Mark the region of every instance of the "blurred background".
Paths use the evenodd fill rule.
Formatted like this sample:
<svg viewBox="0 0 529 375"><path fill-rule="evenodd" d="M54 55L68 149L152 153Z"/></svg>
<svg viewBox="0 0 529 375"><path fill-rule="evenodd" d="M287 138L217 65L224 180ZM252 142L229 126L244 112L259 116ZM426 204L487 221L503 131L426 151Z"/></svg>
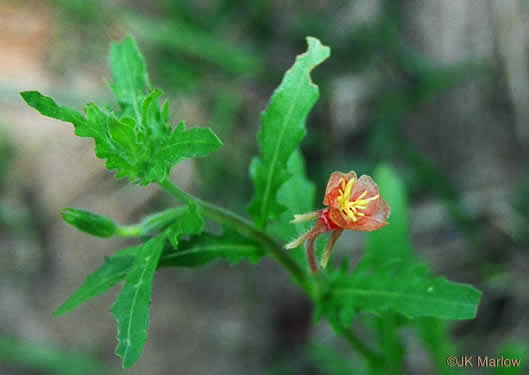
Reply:
<svg viewBox="0 0 529 375"><path fill-rule="evenodd" d="M529 164L529 2L520 0L401 0L307 1L159 0L80 0L18 1L0 0L0 307L0 374L120 374L120 360L113 354L116 344L116 325L109 310L119 288L58 319L51 314L110 253L126 245L127 241L90 238L63 223L59 214L63 207L83 208L107 215L126 225L153 211L174 204L157 186L138 187L117 180L93 154L93 141L74 137L72 126L42 117L23 103L17 92L36 89L78 109L90 101L114 106L105 81L110 79L107 59L110 42L131 33L138 39L154 86L162 88L170 101L172 121L212 127L225 144L212 158L177 165L171 178L188 191L244 214L253 190L248 174L249 161L257 152L256 138L262 109L296 56L306 49L305 36L315 36L332 49L331 58L315 71L312 78L320 87L320 99L307 122L308 134L302 145L309 175L316 184L320 198L331 171L370 173L378 161L390 161L404 179L409 195L411 236L417 252L435 271L454 281L470 283L484 292L477 319L443 325L453 355L492 354L515 348L518 357L527 354L529 339ZM142 358L127 374L364 374L360 360L324 322L313 326L311 305L275 262L265 258L257 266L214 263L202 269L164 269L156 274L149 336ZM412 329L402 329L400 339L406 344L405 367L406 374L434 374L434 363ZM362 257L364 234L350 232L337 243L337 257Z"/></svg>

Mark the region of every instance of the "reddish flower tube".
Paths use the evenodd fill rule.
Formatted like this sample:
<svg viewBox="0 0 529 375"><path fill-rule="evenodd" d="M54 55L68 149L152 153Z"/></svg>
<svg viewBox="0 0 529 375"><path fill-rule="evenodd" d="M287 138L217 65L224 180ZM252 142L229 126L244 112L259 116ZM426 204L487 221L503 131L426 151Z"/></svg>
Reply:
<svg viewBox="0 0 529 375"><path fill-rule="evenodd" d="M359 179L353 170L345 174L340 172L333 172L330 177L327 186L323 203L327 207L321 210L295 216L293 223L317 219L316 224L306 233L285 246L288 249L296 248L305 242L308 262L313 273L318 272L318 265L315 254L314 241L320 234L331 231L333 232L328 242L320 265L325 269L335 244L339 237L345 229L360 231L374 231L388 224L387 219L390 215L390 207L381 196L377 184L368 175L362 175Z"/></svg>

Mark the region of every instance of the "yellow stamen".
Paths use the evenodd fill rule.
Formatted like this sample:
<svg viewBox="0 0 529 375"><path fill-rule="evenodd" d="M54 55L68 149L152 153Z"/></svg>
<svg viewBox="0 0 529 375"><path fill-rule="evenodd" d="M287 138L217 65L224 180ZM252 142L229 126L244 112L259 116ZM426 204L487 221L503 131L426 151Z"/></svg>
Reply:
<svg viewBox="0 0 529 375"><path fill-rule="evenodd" d="M346 183L345 179L342 179L341 189L339 190L340 194L337 200L339 207L343 214L355 222L361 217L365 216L365 213L359 212L359 210L365 210L369 203L379 198L378 194L372 197L364 199L367 194L367 189L359 196L353 201L350 201L352 189L355 182L354 177Z"/></svg>

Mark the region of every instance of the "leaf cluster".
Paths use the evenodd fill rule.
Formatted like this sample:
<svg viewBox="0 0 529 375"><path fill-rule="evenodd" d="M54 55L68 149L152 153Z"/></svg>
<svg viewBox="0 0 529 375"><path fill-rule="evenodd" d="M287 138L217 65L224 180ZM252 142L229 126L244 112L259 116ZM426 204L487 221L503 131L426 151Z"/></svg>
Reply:
<svg viewBox="0 0 529 375"><path fill-rule="evenodd" d="M127 38L123 42L114 44L111 49L110 58L113 80L110 85L119 105L119 109L115 111L109 108L102 108L94 103L87 104L84 109L84 115L74 109L58 105L53 99L35 91L28 91L20 93L24 100L43 115L74 124L75 134L81 137L88 137L94 139L96 156L106 160L106 165L109 170L117 170L116 178L127 177L132 182L144 185L154 182L163 182L173 165L184 159L205 156L219 148L222 144L216 135L208 128L195 127L187 130L183 121L173 128L169 124L169 109L167 100L160 104L159 100L162 93L159 89L152 90L147 73L144 60L133 38Z"/></svg>
<svg viewBox="0 0 529 375"><path fill-rule="evenodd" d="M244 260L255 263L269 250L291 273L316 302L316 318L325 316L337 332L351 338L350 327L359 313L368 313L376 318L379 340L389 359L398 361L404 351L393 333L398 331L400 321L428 319L470 319L475 316L481 293L469 285L455 283L434 275L422 261L415 256L409 237L406 191L401 179L391 167L381 163L374 175L384 197L392 208L391 225L369 234L364 259L351 271L347 263L315 278L306 273L302 249L294 250L293 255L285 255L271 236L287 241L307 229L304 223L290 225L292 215L315 210L315 186L307 177L300 144L306 132L305 123L319 96L319 89L311 80L311 71L329 57L330 49L309 36L307 51L298 57L279 85L262 115L262 126L258 136L260 152L251 163L250 174L256 191L248 210L253 222L189 196L166 182L172 165L184 159L205 156L219 148L222 143L209 128L186 128L182 121L173 129L169 124L168 102L159 103L161 92L151 88L144 61L133 38L129 38L112 46L110 57L113 78L111 88L119 104L118 111L88 103L83 114L67 107L57 105L54 100L35 91L21 93L25 101L43 115L72 123L78 136L92 138L95 142L96 156L106 160L107 169L117 170L116 177L127 177L130 181L143 185L156 182L185 202L185 206L169 209L147 217L131 232L143 239L141 244L121 250L106 258L104 264L89 276L81 286L55 313L62 314L105 292L118 283L124 281L121 292L111 310L118 323L118 345L116 352L123 360L124 367L131 367L140 357L147 335L154 274L161 267L193 267L205 265L216 259L223 259L234 265ZM110 219L82 210L66 209L63 213L65 221L90 234L105 237L130 233ZM205 232L205 216L223 223L223 232L219 234ZM425 332L434 326L425 324Z"/></svg>

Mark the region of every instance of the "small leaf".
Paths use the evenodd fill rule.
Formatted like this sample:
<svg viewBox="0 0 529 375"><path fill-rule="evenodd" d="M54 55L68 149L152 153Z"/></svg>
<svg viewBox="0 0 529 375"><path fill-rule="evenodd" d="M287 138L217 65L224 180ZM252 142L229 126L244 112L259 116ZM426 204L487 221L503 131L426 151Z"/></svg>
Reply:
<svg viewBox="0 0 529 375"><path fill-rule="evenodd" d="M158 140L161 138L168 136L169 132L165 125L169 123L169 118L162 117L159 103L159 99L162 94L161 90L156 89L143 99L141 106L141 123L144 125L148 125L149 133L149 137L153 140Z"/></svg>
<svg viewBox="0 0 529 375"><path fill-rule="evenodd" d="M71 123L74 125L76 134L81 137L92 137L97 138L101 131L97 123L89 123L82 114L72 109L65 106L58 106L52 98L45 96L36 91L25 91L20 93L21 95L28 105L32 107L45 116L57 119L58 120Z"/></svg>
<svg viewBox="0 0 529 375"><path fill-rule="evenodd" d="M54 313L54 315L61 315L76 308L90 299L100 295L106 292L116 284L125 278L130 268L134 263L134 256L124 256L128 254L134 254L141 246L137 246L131 248L122 250L110 257L106 258L104 264L88 276L84 282L71 297L66 300Z"/></svg>
<svg viewBox="0 0 529 375"><path fill-rule="evenodd" d="M291 221L296 214L314 211L316 189L314 184L307 178L305 170L305 164L300 150L298 149L293 153L288 162L287 169L288 173L292 175L281 187L278 191L277 196L277 201L286 207L287 211L283 212L280 216L278 221L270 224L268 230L270 233L284 241L288 242L298 237L307 231L313 223L311 222L301 222L293 225ZM297 249L290 250L289 252L293 257L303 268L306 267L305 252L302 246ZM317 241L317 249L321 243Z"/></svg>
<svg viewBox="0 0 529 375"><path fill-rule="evenodd" d="M161 114L161 121L164 123L168 123L169 121L169 104L167 100L165 100L162 105Z"/></svg>
<svg viewBox="0 0 529 375"><path fill-rule="evenodd" d="M374 265L392 257L405 258L413 256L413 248L410 242L408 226L408 206L406 192L403 181L397 175L393 169L385 165L380 165L374 172L373 176L380 188L380 192L391 208L391 215L388 220L390 224L376 231L368 233L366 247L366 256L365 260Z"/></svg>
<svg viewBox="0 0 529 375"><path fill-rule="evenodd" d="M155 157L158 159L164 159L173 164L185 158L203 157L217 150L222 144L219 138L215 135L211 129L207 128L192 128L185 131L185 123L181 122L174 130L165 144L156 151Z"/></svg>
<svg viewBox="0 0 529 375"><path fill-rule="evenodd" d="M284 241L289 241L303 233L311 226L311 222L303 222L295 224L290 223L295 214L310 212L314 210L315 198L315 185L307 178L305 170L305 165L301 151L296 150L289 159L287 166L287 171L291 176L282 186L278 191L277 196L277 201L288 209L280 215L280 219L276 223L272 223L269 228L269 232L272 233Z"/></svg>
<svg viewBox="0 0 529 375"><path fill-rule="evenodd" d="M180 216L176 218L174 222L165 230L167 237L175 248L177 248L180 237L187 234L192 235L201 233L204 229L205 224L198 207L195 202L190 202L187 207L187 210L183 210Z"/></svg>
<svg viewBox="0 0 529 375"><path fill-rule="evenodd" d="M110 62L113 79L112 88L120 104L125 105L131 105L135 108L137 113L139 113L139 97L145 95L145 91L150 88L149 79L146 70L144 59L140 52L134 39L129 37L119 43L113 43L111 48L110 57Z"/></svg>
<svg viewBox="0 0 529 375"><path fill-rule="evenodd" d="M142 245L137 254L134 265L130 270L120 294L112 307L111 311L118 323L118 338L119 344L115 351L122 359L124 369L132 366L139 358L142 352L147 336L147 332L149 321L149 312L151 303L152 285L153 277L158 265L158 262L164 247L165 239L165 235L160 235L151 239Z"/></svg>
<svg viewBox="0 0 529 375"><path fill-rule="evenodd" d="M61 213L63 220L69 224L86 233L99 237L109 237L117 233L118 228L117 224L112 220L110 218L84 210L69 208L65 208Z"/></svg>
<svg viewBox="0 0 529 375"><path fill-rule="evenodd" d="M137 137L135 133L136 123L132 118L126 117L119 119L110 114L106 119L111 137L115 144L120 146L124 152L124 153L135 156L137 152Z"/></svg>
<svg viewBox="0 0 529 375"><path fill-rule="evenodd" d="M270 220L277 219L281 213L285 210L284 206L277 202L277 193L280 188L288 179L287 163L293 153L298 147L306 132L305 127L306 118L319 96L319 88L311 81L310 72L330 55L330 49L322 45L318 39L307 37L308 47L307 52L298 56L294 65L286 73L280 85L274 93L267 108L262 114L262 128L258 135L258 139L262 155L252 162L251 176L255 186L255 195L248 209L251 217L260 228L264 228Z"/></svg>
<svg viewBox="0 0 529 375"><path fill-rule="evenodd" d="M177 219L183 215L187 212L188 208L186 205L182 207L172 208L154 214L146 217L140 224L143 229L143 234L153 234L157 231L163 230Z"/></svg>
<svg viewBox="0 0 529 375"><path fill-rule="evenodd" d="M232 264L236 264L244 260L254 264L262 258L264 251L261 245L235 232L230 231L221 235L217 235L206 233L200 236L193 237L189 240L184 240L180 241L178 248L167 251L165 251L160 261L160 267L194 267L203 265L217 259L223 259Z"/></svg>
<svg viewBox="0 0 529 375"><path fill-rule="evenodd" d="M73 123L76 127L85 125L86 120L81 114L76 111L66 107L59 107L52 98L44 96L37 91L25 91L20 93L21 95L28 105L32 107L45 116L55 118L62 121ZM77 134L80 136L93 136L91 135L85 135Z"/></svg>

